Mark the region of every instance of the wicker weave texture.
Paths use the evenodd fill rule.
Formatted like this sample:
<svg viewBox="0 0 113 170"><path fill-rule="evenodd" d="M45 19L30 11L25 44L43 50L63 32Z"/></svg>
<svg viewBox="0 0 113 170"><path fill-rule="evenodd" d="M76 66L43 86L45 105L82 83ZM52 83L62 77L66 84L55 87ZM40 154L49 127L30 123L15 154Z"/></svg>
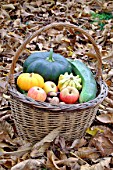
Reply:
<svg viewBox="0 0 113 170"><path fill-rule="evenodd" d="M72 112L61 112L58 114L57 112L51 111L46 111L46 109L37 109L29 106L24 103L17 101L16 102L15 98L11 100L11 104L12 112L15 122L18 133L24 140L28 140L31 142L39 141L55 128L60 127L61 127L61 134L59 134L65 138L65 139L72 140L76 138L80 138L84 135L86 128L90 126L92 122L95 117L98 107L98 105L93 108L89 109L86 109L79 111L76 110Z"/></svg>

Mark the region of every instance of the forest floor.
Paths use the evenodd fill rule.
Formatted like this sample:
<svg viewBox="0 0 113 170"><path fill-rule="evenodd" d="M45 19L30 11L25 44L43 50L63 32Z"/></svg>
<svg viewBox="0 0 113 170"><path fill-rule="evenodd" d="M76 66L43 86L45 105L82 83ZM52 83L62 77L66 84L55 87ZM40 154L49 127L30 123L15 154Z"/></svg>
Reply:
<svg viewBox="0 0 113 170"><path fill-rule="evenodd" d="M0 99L1 103L0 110L0 170L42 170L98 170L108 170L113 169L113 1L103 0L55 0L30 0L6 0L2 1L0 0L0 9L1 7L0 16ZM25 141L21 141L16 130L11 114L11 111L9 103L10 96L6 93L4 91L7 84L6 77L7 77L11 67L11 63L15 53L19 46L23 43L25 39L39 29L53 22L68 22L83 29L91 35L95 41L102 55L102 76L108 87L108 95L100 105L96 116L90 128L86 132L85 136L81 139L76 139L73 141L67 141L62 137L58 136L58 132L56 132L56 137L54 131L49 134L42 140L33 145L29 142ZM52 47L56 53L60 53L66 57L79 58L88 63L93 71L96 72L97 64L97 59L95 59L96 54L92 45L85 36L77 34L73 29L65 30L51 28L32 40L26 47L25 51L19 58L16 64L15 73L22 71L22 64L28 55L35 51L48 51Z"/></svg>

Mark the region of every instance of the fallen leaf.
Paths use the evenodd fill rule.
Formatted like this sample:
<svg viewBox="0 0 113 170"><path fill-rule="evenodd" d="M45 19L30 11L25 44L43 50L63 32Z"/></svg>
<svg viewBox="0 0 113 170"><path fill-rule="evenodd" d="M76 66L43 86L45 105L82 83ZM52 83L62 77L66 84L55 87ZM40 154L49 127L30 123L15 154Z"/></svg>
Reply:
<svg viewBox="0 0 113 170"><path fill-rule="evenodd" d="M94 146L96 149L97 147L97 149L103 157L105 156L109 156L113 151L113 132L108 128L103 127L103 133L98 132L91 140L89 144L89 146ZM101 128L102 130L102 127Z"/></svg>
<svg viewBox="0 0 113 170"><path fill-rule="evenodd" d="M11 168L11 170L38 170L36 169L41 170L41 168L40 168L45 162L45 160L43 159L34 159L36 160L32 159L27 159L29 160L26 160L16 164L16 165Z"/></svg>
<svg viewBox="0 0 113 170"><path fill-rule="evenodd" d="M50 150L50 152L48 149L47 154L47 160L46 165L47 167L52 169L53 170L60 170L60 169L57 165L55 161L58 160L58 159L53 152L53 151Z"/></svg>
<svg viewBox="0 0 113 170"><path fill-rule="evenodd" d="M66 150L66 146L65 139L63 137L59 136L56 137L58 138L56 138L54 143L57 145L60 145L58 146L62 149L61 150L65 151Z"/></svg>
<svg viewBox="0 0 113 170"><path fill-rule="evenodd" d="M1 142L0 141L0 146L1 150L3 148L10 148L11 150L11 146L5 143Z"/></svg>
<svg viewBox="0 0 113 170"><path fill-rule="evenodd" d="M90 127L92 128L88 128L86 131L86 133L91 135L94 136L95 136L98 131L102 133L104 131L101 129L98 128L100 127Z"/></svg>
<svg viewBox="0 0 113 170"><path fill-rule="evenodd" d="M70 157L66 159L59 160L57 161L56 159L55 163L59 165L63 165L62 164L67 166L70 167L71 167L77 164L78 158Z"/></svg>
<svg viewBox="0 0 113 170"><path fill-rule="evenodd" d="M33 146L33 149L38 149L42 146L43 146L44 143L49 143L53 141L58 135L60 132L61 127L59 127L53 130L40 141Z"/></svg>
<svg viewBox="0 0 113 170"><path fill-rule="evenodd" d="M6 10L2 9L1 10L2 15L6 18L5 19L9 20L10 19L10 15L9 14Z"/></svg>
<svg viewBox="0 0 113 170"><path fill-rule="evenodd" d="M6 155L4 156L10 156L8 155L12 156L16 156L18 158L25 154L26 152L30 151L32 147L29 147L19 150L11 152L7 152L2 149L0 155L2 156Z"/></svg>
<svg viewBox="0 0 113 170"><path fill-rule="evenodd" d="M34 14L26 12L24 9L21 9L21 15L24 17L34 16Z"/></svg>
<svg viewBox="0 0 113 170"><path fill-rule="evenodd" d="M38 149L33 149L31 153L30 152L30 157L33 158L37 158L41 156L43 156L44 152L49 148L50 144L51 143L45 143Z"/></svg>
<svg viewBox="0 0 113 170"><path fill-rule="evenodd" d="M14 130L10 123L9 123L6 121L2 121L0 126L4 127L3 128L8 134L12 139L14 135Z"/></svg>
<svg viewBox="0 0 113 170"><path fill-rule="evenodd" d="M105 124L109 123L113 124L113 113L109 113L105 114L101 114L98 116L96 116L96 119L99 121L103 123L107 123Z"/></svg>
<svg viewBox="0 0 113 170"><path fill-rule="evenodd" d="M34 145L32 151L30 155L32 156L30 157L36 157L44 155L43 154L50 145L51 142L58 136L60 128L57 128L52 131L47 135L40 141Z"/></svg>
<svg viewBox="0 0 113 170"><path fill-rule="evenodd" d="M78 148L83 146L86 145L87 141L83 138L79 139L75 139L72 144L70 148Z"/></svg>
<svg viewBox="0 0 113 170"><path fill-rule="evenodd" d="M12 4L4 4L6 5L2 5L3 10L4 9L11 10L15 9L15 6Z"/></svg>
<svg viewBox="0 0 113 170"><path fill-rule="evenodd" d="M95 159L99 158L100 155L99 154L96 148L92 147L81 147L83 148L79 148L78 151L73 152L78 156L83 159L85 158L86 159Z"/></svg>
<svg viewBox="0 0 113 170"><path fill-rule="evenodd" d="M7 83L4 79L3 81L0 77L0 92L3 92L6 86Z"/></svg>
<svg viewBox="0 0 113 170"><path fill-rule="evenodd" d="M6 159L2 159L0 160L0 164L4 166L2 167L8 168L6 169L10 169L12 167L13 163L13 159L9 158L11 159L8 158ZM1 169L0 168L0 170L1 170Z"/></svg>
<svg viewBox="0 0 113 170"><path fill-rule="evenodd" d="M109 157L107 157L103 159L98 163L97 164L90 166L92 165L86 164L81 166L80 170L105 170L105 168L110 168L110 166L109 166L111 158Z"/></svg>

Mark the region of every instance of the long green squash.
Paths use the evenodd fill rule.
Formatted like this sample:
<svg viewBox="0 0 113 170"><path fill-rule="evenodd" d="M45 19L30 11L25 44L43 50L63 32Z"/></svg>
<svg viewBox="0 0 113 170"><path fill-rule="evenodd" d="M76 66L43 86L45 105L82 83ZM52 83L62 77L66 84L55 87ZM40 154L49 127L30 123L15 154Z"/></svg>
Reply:
<svg viewBox="0 0 113 170"><path fill-rule="evenodd" d="M87 102L94 99L96 97L97 91L97 84L93 74L89 68L80 60L76 59L77 60L72 60L68 59L69 62L71 63L73 72L75 75L79 75L82 80L82 90L80 94L79 101L81 103Z"/></svg>

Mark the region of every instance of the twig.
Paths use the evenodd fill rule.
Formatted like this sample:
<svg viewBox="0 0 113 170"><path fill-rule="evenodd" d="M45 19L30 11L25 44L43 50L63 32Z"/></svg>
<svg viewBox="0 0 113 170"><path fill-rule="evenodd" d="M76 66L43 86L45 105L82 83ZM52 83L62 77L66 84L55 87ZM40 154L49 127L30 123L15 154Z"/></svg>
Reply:
<svg viewBox="0 0 113 170"><path fill-rule="evenodd" d="M86 164L88 164L89 166L89 164L77 155L75 153L71 152L70 153L70 154L76 157Z"/></svg>

